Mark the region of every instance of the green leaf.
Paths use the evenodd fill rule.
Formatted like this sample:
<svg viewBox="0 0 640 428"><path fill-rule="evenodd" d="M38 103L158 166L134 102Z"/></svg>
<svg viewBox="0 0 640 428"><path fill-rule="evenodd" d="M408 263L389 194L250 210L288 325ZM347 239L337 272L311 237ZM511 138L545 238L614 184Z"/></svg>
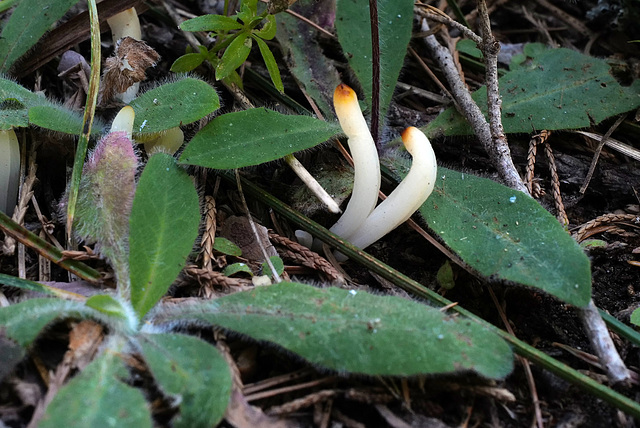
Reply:
<svg viewBox="0 0 640 428"><path fill-rule="evenodd" d="M0 72L8 72L14 62L36 44L44 33L50 29L51 25L63 16L71 6L75 4L78 0L59 0L53 2L49 0L32 0L28 1L21 1L14 10L9 19L4 25L0 38Z"/></svg>
<svg viewBox="0 0 640 428"><path fill-rule="evenodd" d="M31 107L28 112L29 122L34 125L47 129L64 133L78 135L82 132L82 117L77 113L70 111L63 107L55 105L41 105ZM92 127L92 134L99 134L102 130L100 125Z"/></svg>
<svg viewBox="0 0 640 428"><path fill-rule="evenodd" d="M615 79L606 61L584 55L569 49L560 48L543 51L534 50L537 54L531 61L517 67L500 78L499 82L502 99L502 117L505 133L528 133L544 129L550 130L583 128L599 123L608 118L636 108L640 106L640 80L636 80L630 87L623 87ZM451 107L442 113L423 130L428 136L444 135L467 135L472 133L471 129L464 118ZM486 86L473 93L473 98L486 115L487 107Z"/></svg>
<svg viewBox="0 0 640 428"><path fill-rule="evenodd" d="M53 287L47 285L32 281L0 273L0 284L15 287L23 290L39 292L45 294L62 298L72 298L75 300L83 300L83 296Z"/></svg>
<svg viewBox="0 0 640 428"><path fill-rule="evenodd" d="M479 49L474 41L467 39L461 39L456 43L456 48L460 53L464 53L473 58L480 60L482 57L482 51Z"/></svg>
<svg viewBox="0 0 640 428"><path fill-rule="evenodd" d="M229 44L215 70L216 80L221 80L227 77L245 62L250 52L252 44L252 39L249 32L245 30L245 32L238 33L234 40Z"/></svg>
<svg viewBox="0 0 640 428"><path fill-rule="evenodd" d="M281 78L280 72L276 61L270 49L264 41L258 37L254 37L254 39L257 43L262 56L272 81L277 90L281 93L284 93L284 87Z"/></svg>
<svg viewBox="0 0 640 428"><path fill-rule="evenodd" d="M285 13L278 16L277 37L284 58L289 70L301 86L316 103L318 107L326 118L331 118L335 117L333 110L332 96L335 89L341 82L339 75L332 62L327 60L317 40L317 31L305 23ZM315 5L310 6L297 4L295 10L305 16L313 13Z"/></svg>
<svg viewBox="0 0 640 428"><path fill-rule="evenodd" d="M636 308L631 315L631 317L630 322L635 325L638 326L640 326L640 308Z"/></svg>
<svg viewBox="0 0 640 428"><path fill-rule="evenodd" d="M281 258L277 256L273 256L269 258L279 276L284 272L284 264ZM274 276L267 262L266 261L261 264L263 275L266 275L270 277L274 277Z"/></svg>
<svg viewBox="0 0 640 428"><path fill-rule="evenodd" d="M276 34L277 26L275 16L270 14L266 16L266 20L260 30L254 30L254 34L262 39L266 40L270 40L274 38Z"/></svg>
<svg viewBox="0 0 640 428"><path fill-rule="evenodd" d="M83 371L70 380L56 395L52 401L47 407L45 414L38 426L42 428L51 428L66 427L73 428L118 426L123 427L130 427L151 428L152 424L150 412L143 393L123 382L128 376L127 371L117 352L106 351L86 367Z"/></svg>
<svg viewBox="0 0 640 428"><path fill-rule="evenodd" d="M27 109L1 108L0 111L0 130L7 131L13 128L22 127L27 127L29 124L29 113Z"/></svg>
<svg viewBox="0 0 640 428"><path fill-rule="evenodd" d="M178 58L177 58L171 66L170 71L177 73L185 73L193 70L202 64L206 57L199 53L188 53Z"/></svg>
<svg viewBox="0 0 640 428"><path fill-rule="evenodd" d="M214 119L195 135L180 157L180 163L202 166L217 169L231 169L254 165L279 159L289 154L316 146L340 132L339 125L304 116L286 115L262 108L257 108L238 112L225 114Z"/></svg>
<svg viewBox="0 0 640 428"><path fill-rule="evenodd" d="M172 426L179 427L214 427L221 421L230 400L232 381L230 370L225 360L215 347L197 338L179 334L155 334L141 336L140 344L143 356L159 388L166 394L176 399L176 403L179 403L180 413L173 421Z"/></svg>
<svg viewBox="0 0 640 428"><path fill-rule="evenodd" d="M200 217L198 196L191 178L185 171L178 167L171 156L158 152L150 158L140 178L133 203L130 221L130 242L129 260L131 276L131 302L137 314L142 318L166 292L181 270L197 236Z"/></svg>
<svg viewBox="0 0 640 428"><path fill-rule="evenodd" d="M189 308L170 309L163 315L168 320L193 320L202 321L241 333L254 339L275 343L317 365L341 372L401 376L452 373L471 370L490 378L503 378L513 369L512 352L508 345L494 333L467 319L449 316L434 308L409 300L392 296L376 296L362 291L346 290L331 287L322 289L302 284L285 282L218 298L214 304L197 305Z"/></svg>
<svg viewBox="0 0 640 428"><path fill-rule="evenodd" d="M209 14L201 16L184 21L179 27L183 30L192 32L201 31L217 32L224 31L235 30L243 28L242 24L238 23L235 19L226 16Z"/></svg>
<svg viewBox="0 0 640 428"><path fill-rule="evenodd" d="M86 307L83 302L65 300L49 298L35 298L6 307L0 308L0 325L4 330L6 336L14 340L21 346L25 347L32 344L44 328L55 320L73 317L80 318L88 318L97 314L94 310Z"/></svg>
<svg viewBox="0 0 640 428"><path fill-rule="evenodd" d="M85 302L86 306L94 309L111 317L119 318L126 321L128 319L126 310L123 306L121 302L115 299L112 295L96 295L92 296Z"/></svg>
<svg viewBox="0 0 640 428"><path fill-rule="evenodd" d="M378 0L379 33L380 45L380 65L381 73L380 96L381 118L384 118L392 97L400 71L403 65L411 35L413 20L413 0ZM369 9L369 0L338 0L337 5L335 26L342 49L364 90L366 106L371 109L372 97L372 56L371 25Z"/></svg>
<svg viewBox="0 0 640 428"><path fill-rule="evenodd" d="M220 106L219 98L214 88L204 81L188 77L172 83L168 83L146 92L134 100L129 104L135 109L134 133L154 133L194 122L217 110Z"/></svg>
<svg viewBox="0 0 640 428"><path fill-rule="evenodd" d="M47 104L49 103L45 97L41 95L32 92L15 82L9 79L0 76L0 102L3 102L7 100L13 100L18 102L26 107L31 107L31 106Z"/></svg>
<svg viewBox="0 0 640 428"><path fill-rule="evenodd" d="M249 266L244 263L235 263L225 267L223 270L223 274L226 276L231 276L237 273L242 272L248 273L249 275L253 276L253 273L249 267Z"/></svg>
<svg viewBox="0 0 640 428"><path fill-rule="evenodd" d="M528 196L490 180L439 167L435 190L419 210L429 228L468 265L485 277L512 282L540 289L564 301L579 307L585 306L591 298L591 276L589 259L556 219L538 203Z"/></svg>
<svg viewBox="0 0 640 428"><path fill-rule="evenodd" d="M238 257L242 255L242 250L234 243L227 239L222 237L217 237L214 242L213 247L216 250L224 254Z"/></svg>

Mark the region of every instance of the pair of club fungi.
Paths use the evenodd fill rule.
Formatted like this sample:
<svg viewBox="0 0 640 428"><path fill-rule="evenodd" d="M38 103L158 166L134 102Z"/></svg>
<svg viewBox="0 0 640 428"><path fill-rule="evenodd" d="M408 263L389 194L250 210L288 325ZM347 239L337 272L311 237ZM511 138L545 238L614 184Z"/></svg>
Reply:
<svg viewBox="0 0 640 428"><path fill-rule="evenodd" d="M354 163L354 183L352 195L343 214L329 230L362 249L369 246L406 221L425 201L433 190L437 173L436 157L428 138L417 128L409 127L401 134L405 147L412 157L412 163L409 173L385 200L376 207L379 193L381 178L377 149L359 106L355 92L348 85L340 84L334 92L334 108L343 131L348 138L348 143ZM340 253L336 253L336 258L341 262L348 258Z"/></svg>

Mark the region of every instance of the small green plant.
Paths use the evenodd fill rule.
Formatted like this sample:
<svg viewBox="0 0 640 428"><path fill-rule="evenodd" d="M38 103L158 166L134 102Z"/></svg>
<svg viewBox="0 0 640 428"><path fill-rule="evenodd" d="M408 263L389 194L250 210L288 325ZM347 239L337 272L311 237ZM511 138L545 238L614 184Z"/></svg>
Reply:
<svg viewBox="0 0 640 428"><path fill-rule="evenodd" d="M222 80L235 83L242 87L242 82L236 70L245 62L251 50L254 41L257 44L274 86L282 93L284 89L277 63L272 52L264 40L272 40L276 34L276 23L275 16L266 12L258 14L258 0L243 0L241 5L240 12L232 16L214 15L206 15L187 20L180 25L181 29L192 32L199 31L210 32L215 41L212 47L199 46L198 52L190 52L177 59L171 67L171 71L178 72L185 72L193 70L205 61L209 61L215 69L216 80ZM261 29L257 28L262 23Z"/></svg>

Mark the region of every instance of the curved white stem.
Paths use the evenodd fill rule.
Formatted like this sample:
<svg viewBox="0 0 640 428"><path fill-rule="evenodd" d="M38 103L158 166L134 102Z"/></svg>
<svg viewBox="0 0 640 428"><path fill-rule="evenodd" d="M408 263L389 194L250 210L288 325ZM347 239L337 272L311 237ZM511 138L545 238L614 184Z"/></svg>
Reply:
<svg viewBox="0 0 640 428"><path fill-rule="evenodd" d="M131 37L137 40L141 40L141 28L136 9L132 7L132 8L123 11L107 19L107 22L111 30L114 46L117 41L125 37Z"/></svg>
<svg viewBox="0 0 640 428"><path fill-rule="evenodd" d="M356 94L351 88L341 83L334 92L334 107L341 126L348 139L348 143L354 163L354 182L352 195L342 216L330 229L334 233L345 238L353 233L373 210L377 202L381 178L377 150L359 106Z"/></svg>
<svg viewBox="0 0 640 428"><path fill-rule="evenodd" d="M437 167L435 155L429 140L418 128L410 127L403 132L402 138L406 148L413 158L412 165L409 172L405 178L397 187L366 219L353 234L347 237L352 244L363 249L375 242L407 220L424 202L433 190L437 174Z"/></svg>

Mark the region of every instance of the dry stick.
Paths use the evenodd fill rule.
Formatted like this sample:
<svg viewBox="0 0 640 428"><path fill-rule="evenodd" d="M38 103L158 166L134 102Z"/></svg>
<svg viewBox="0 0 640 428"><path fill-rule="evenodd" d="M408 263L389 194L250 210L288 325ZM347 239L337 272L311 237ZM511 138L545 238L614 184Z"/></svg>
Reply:
<svg viewBox="0 0 640 428"><path fill-rule="evenodd" d="M486 70L485 74L487 90L487 96L489 123L491 137L489 154L499 166L498 170L508 186L527 193L527 190L513 163L501 119L501 108L502 100L499 91L497 64L497 57L501 46L492 34L489 16L485 0L478 0L478 6L483 42L482 48Z"/></svg>
<svg viewBox="0 0 640 428"><path fill-rule="evenodd" d="M609 138L615 130L624 120L628 116L625 114L620 116L616 121L609 129L602 138L594 154L594 156L588 172L584 182L580 189L580 193L584 195L593 175L598 162L599 156L604 146Z"/></svg>
<svg viewBox="0 0 640 428"><path fill-rule="evenodd" d="M241 201L246 212L247 218L253 233L256 238L257 243L265 259L265 261L270 269L276 283L280 283L282 280L280 276L272 263L270 258L262 242L259 238L259 235L247 203L242 188L239 171L238 169L235 169L235 173L237 186Z"/></svg>
<svg viewBox="0 0 640 428"><path fill-rule="evenodd" d="M428 18L432 20L449 26L460 31L463 35L472 40L478 45L482 45L482 38L466 26L454 20L438 9L429 5L419 4L414 7L414 12L425 18Z"/></svg>
<svg viewBox="0 0 640 428"><path fill-rule="evenodd" d="M455 105L458 110L467 120L471 125L501 177L507 185L528 194L527 189L517 172L511 158L509 149L505 140L497 141L503 145L496 146L493 141L490 127L478 106L472 98L466 86L461 80L450 52L438 42L436 36L432 35L424 38L425 43L433 59L438 63L450 86L451 91L456 101ZM429 24L423 19L421 31L429 31Z"/></svg>
<svg viewBox="0 0 640 428"><path fill-rule="evenodd" d="M591 299L586 307L579 309L579 313L587 334L605 372L610 382L614 385L629 385L631 380L631 374L620 357L610 336L607 328L599 312L592 299Z"/></svg>

